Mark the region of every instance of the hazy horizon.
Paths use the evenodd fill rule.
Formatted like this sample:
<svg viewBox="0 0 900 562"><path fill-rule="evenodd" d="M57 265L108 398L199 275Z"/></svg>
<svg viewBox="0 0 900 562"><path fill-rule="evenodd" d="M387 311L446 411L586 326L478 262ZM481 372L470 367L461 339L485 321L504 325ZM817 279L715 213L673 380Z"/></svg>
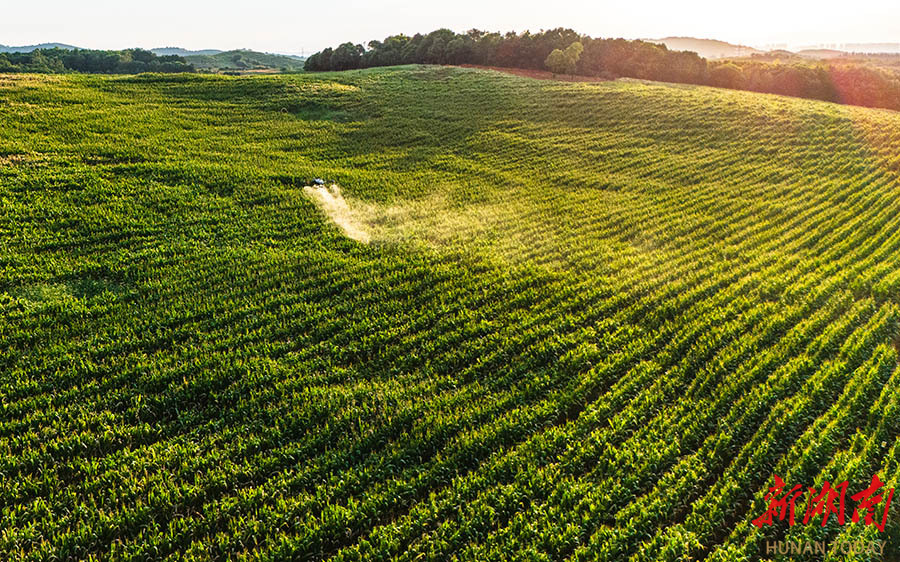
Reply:
<svg viewBox="0 0 900 562"><path fill-rule="evenodd" d="M752 10L728 10L711 0L692 0L675 4L659 2L635 2L628 5L563 1L550 4L533 0L487 4L464 0L446 5L424 7L408 0L360 1L306 7L282 0L262 0L249 9L234 2L197 1L189 3L161 0L137 16L129 7L109 0L87 0L76 3L51 0L42 4L14 4L5 9L7 16L0 24L0 44L16 46L55 42L86 48L105 49L179 47L191 50L248 48L261 51L306 54L347 41L363 44L395 33L415 34L446 27L459 32L474 28L504 32L568 27L592 36L635 39L680 36L714 39L763 48L775 45L791 47L861 43L900 43L900 5L883 1L860 1L851 5L845 2L804 0L790 5L772 0L760 0Z"/></svg>

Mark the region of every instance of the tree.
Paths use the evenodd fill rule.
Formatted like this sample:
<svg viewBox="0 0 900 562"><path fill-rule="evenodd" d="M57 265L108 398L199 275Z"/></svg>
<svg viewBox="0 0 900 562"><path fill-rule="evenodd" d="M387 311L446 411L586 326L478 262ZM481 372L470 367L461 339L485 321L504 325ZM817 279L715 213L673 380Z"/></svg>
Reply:
<svg viewBox="0 0 900 562"><path fill-rule="evenodd" d="M574 75L577 67L577 64L584 49L582 44L577 41L569 45L565 50L555 49L548 55L545 61L545 66L554 74L567 74Z"/></svg>
<svg viewBox="0 0 900 562"><path fill-rule="evenodd" d="M446 62L453 64L462 64L468 61L471 56L471 45L472 41L464 36L460 36L448 43L445 50L445 54Z"/></svg>
<svg viewBox="0 0 900 562"><path fill-rule="evenodd" d="M30 62L26 67L26 71L38 73L51 73L50 62L41 50L36 50L31 53Z"/></svg>
<svg viewBox="0 0 900 562"><path fill-rule="evenodd" d="M11 71L17 69L10 61L6 55L0 52L0 71Z"/></svg>
<svg viewBox="0 0 900 562"><path fill-rule="evenodd" d="M411 64L423 62L423 60L418 58L419 49L425 40L424 36L420 34L416 34L402 47L401 54L401 60L402 64Z"/></svg>
<svg viewBox="0 0 900 562"><path fill-rule="evenodd" d="M446 46L443 38L439 37L434 38L426 54L425 62L432 64L443 64L445 61L445 52Z"/></svg>
<svg viewBox="0 0 900 562"><path fill-rule="evenodd" d="M355 45L349 41L340 45L334 52L331 57L331 70L346 70L360 68L362 56L364 52L362 45Z"/></svg>
<svg viewBox="0 0 900 562"><path fill-rule="evenodd" d="M726 88L740 88L743 82L743 74L741 68L733 63L729 63L719 64L712 68L709 74L709 81L711 85Z"/></svg>
<svg viewBox="0 0 900 562"><path fill-rule="evenodd" d="M559 49L554 49L547 57L545 61L545 65L554 75L559 74L564 74L568 68L569 60L565 53Z"/></svg>
<svg viewBox="0 0 900 562"><path fill-rule="evenodd" d="M334 53L333 49L329 47L325 49L319 53L318 64L321 70L333 70L332 61L332 57Z"/></svg>
<svg viewBox="0 0 900 562"><path fill-rule="evenodd" d="M569 64L568 69L570 74L574 75L577 65L584 50L582 43L578 41L575 41L567 47L564 52L567 58Z"/></svg>
<svg viewBox="0 0 900 562"><path fill-rule="evenodd" d="M156 55L152 52L144 49L136 48L129 51L131 55L132 60L145 63L151 63L156 59Z"/></svg>

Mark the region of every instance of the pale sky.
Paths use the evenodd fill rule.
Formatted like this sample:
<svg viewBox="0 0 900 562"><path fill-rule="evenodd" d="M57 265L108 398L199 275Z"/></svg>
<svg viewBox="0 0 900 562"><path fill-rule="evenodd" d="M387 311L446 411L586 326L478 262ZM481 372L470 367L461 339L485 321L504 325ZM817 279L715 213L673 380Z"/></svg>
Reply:
<svg viewBox="0 0 900 562"><path fill-rule="evenodd" d="M721 0L604 0L582 1L556 0L455 0L430 3L423 0L348 0L307 2L300 0L157 0L153 2L133 2L125 0L0 0L0 44L13 45L60 42L87 48L110 49L174 46L192 49L213 48L219 49L246 48L263 51L306 54L347 41L363 43L397 33L413 34L445 27L461 32L474 28L503 32L569 27L580 33L601 37L656 38L667 36L689 36L718 39L755 46L786 43L790 46L863 42L900 42L900 3L896 0L750 0L738 3Z"/></svg>

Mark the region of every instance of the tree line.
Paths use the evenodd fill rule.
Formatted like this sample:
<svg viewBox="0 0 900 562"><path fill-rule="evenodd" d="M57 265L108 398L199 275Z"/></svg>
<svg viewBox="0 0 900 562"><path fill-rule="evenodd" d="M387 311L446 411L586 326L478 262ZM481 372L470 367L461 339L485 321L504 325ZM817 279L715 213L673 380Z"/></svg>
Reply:
<svg viewBox="0 0 900 562"><path fill-rule="evenodd" d="M570 29L558 28L538 33L490 33L474 29L462 35L447 29L440 29L425 35L420 34L410 37L403 35L390 36L383 41L370 41L367 48L357 44L345 43L333 49L329 48L310 56L305 62L305 69L312 71L339 70L408 64L471 64L526 69L543 70L548 56L555 50L565 51L574 43L582 43L582 51L576 70L577 74L612 78L622 76L702 83L707 62L695 53L671 51L662 46L647 42L618 39L596 39L578 34Z"/></svg>
<svg viewBox="0 0 900 562"><path fill-rule="evenodd" d="M900 82L896 73L862 63L828 62L792 60L787 62L742 59L727 61L709 61L692 52L669 50L665 45L636 40L593 38L565 28L557 28L537 33L500 33L475 30L460 34L447 29L440 29L427 34L389 36L382 41L372 40L365 46L348 42L316 53L306 60L305 69L309 71L334 71L406 64L468 64L540 70L612 79L622 77L713 86L778 94L874 107L900 109ZM577 43L582 46L573 51L571 47Z"/></svg>
<svg viewBox="0 0 900 562"><path fill-rule="evenodd" d="M826 62L794 62L786 63L746 60L713 62L709 63L709 85L720 87L800 97L853 105L900 110L900 76L895 72L862 62L846 62L838 60Z"/></svg>
<svg viewBox="0 0 900 562"><path fill-rule="evenodd" d="M53 49L39 49L26 53L0 53L0 72L59 73L79 72L83 73L134 74L146 72L172 73L185 72L194 72L196 68L183 57L175 55L159 56L150 51L142 49L131 49L119 51L85 50L70 50L55 48Z"/></svg>

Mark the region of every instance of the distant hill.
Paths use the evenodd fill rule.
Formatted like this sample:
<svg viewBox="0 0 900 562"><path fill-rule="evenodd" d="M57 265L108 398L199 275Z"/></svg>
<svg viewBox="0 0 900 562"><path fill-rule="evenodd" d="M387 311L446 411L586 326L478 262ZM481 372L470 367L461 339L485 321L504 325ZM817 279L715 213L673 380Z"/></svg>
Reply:
<svg viewBox="0 0 900 562"><path fill-rule="evenodd" d="M42 49L52 49L56 48L68 50L78 50L83 48L79 47L60 43L41 43L43 44L24 46L10 46L0 45L0 52L9 53L29 53L35 50ZM197 55L216 55L224 51L214 49L193 51L175 47L163 47L149 50L158 56L176 55L180 56Z"/></svg>
<svg viewBox="0 0 900 562"><path fill-rule="evenodd" d="M193 64L198 70L211 71L242 71L265 70L277 70L286 69L291 71L302 70L305 59L301 57L258 52L249 50L233 50L210 55L194 55L186 56L187 61Z"/></svg>
<svg viewBox="0 0 900 562"><path fill-rule="evenodd" d="M222 53L223 51L214 49L200 50L191 50L175 47L166 47L162 48L156 48L149 50L158 56L169 56L174 55L187 57L188 56L209 56Z"/></svg>
<svg viewBox="0 0 900 562"><path fill-rule="evenodd" d="M873 53L900 54L900 43L854 43L841 45L841 50L852 53Z"/></svg>
<svg viewBox="0 0 900 562"><path fill-rule="evenodd" d="M80 48L75 46L59 43L43 43L43 44L24 46L10 46L0 45L0 53L29 53L35 50L42 49L52 49L56 48L70 50L75 50Z"/></svg>
<svg viewBox="0 0 900 562"><path fill-rule="evenodd" d="M218 71L234 71L241 72L264 71L279 71L285 69L289 71L296 71L303 70L305 57L259 52L245 49L225 51L215 49L191 50L178 47L162 47L149 50L157 56L169 56L174 55L183 57L201 71L213 72ZM78 50L80 47L59 43L43 43L38 45L20 46L10 46L0 45L0 53L30 53L39 49L53 49Z"/></svg>
<svg viewBox="0 0 900 562"><path fill-rule="evenodd" d="M828 58L845 54L900 54L900 43L848 43L844 44L820 45L797 46L796 53L805 56L815 56L818 58Z"/></svg>
<svg viewBox="0 0 900 562"><path fill-rule="evenodd" d="M709 39L700 39L689 37L667 37L660 39L648 39L645 41L666 45L667 49L678 51L692 51L707 59L729 58L749 56L753 54L761 53L763 51L747 46L737 45L722 41Z"/></svg>
<svg viewBox="0 0 900 562"><path fill-rule="evenodd" d="M830 59L844 56L848 53L844 51L832 49L805 49L797 52L796 54L802 57L821 59Z"/></svg>

